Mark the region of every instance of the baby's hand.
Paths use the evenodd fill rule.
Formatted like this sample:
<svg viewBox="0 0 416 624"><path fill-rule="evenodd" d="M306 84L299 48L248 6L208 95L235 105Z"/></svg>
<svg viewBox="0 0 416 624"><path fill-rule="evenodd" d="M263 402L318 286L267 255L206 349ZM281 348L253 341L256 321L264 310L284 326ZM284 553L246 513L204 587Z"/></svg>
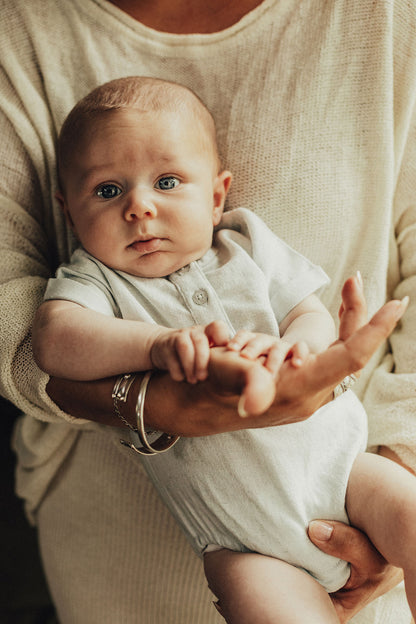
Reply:
<svg viewBox="0 0 416 624"><path fill-rule="evenodd" d="M221 321L215 321L206 326L196 326L179 329L167 329L161 332L154 341L150 353L152 364L157 369L168 370L174 381L181 381L185 380L190 383L194 383L205 380L208 374L208 363L210 355L210 346L224 346L229 340L229 331L225 323Z"/></svg>
<svg viewBox="0 0 416 624"><path fill-rule="evenodd" d="M309 352L306 343L301 342L294 345L278 337L261 333L256 333L245 330L239 330L231 340L227 343L227 349L234 351L239 352L242 357L252 360L260 359L264 365L276 379L278 375L278 371L285 360L290 359L293 366L298 367L302 365Z"/></svg>

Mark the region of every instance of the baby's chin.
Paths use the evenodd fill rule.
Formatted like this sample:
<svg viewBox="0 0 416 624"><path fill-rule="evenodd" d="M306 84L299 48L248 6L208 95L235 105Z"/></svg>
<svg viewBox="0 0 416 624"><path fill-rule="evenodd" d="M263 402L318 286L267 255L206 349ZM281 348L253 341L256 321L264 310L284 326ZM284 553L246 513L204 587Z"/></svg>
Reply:
<svg viewBox="0 0 416 624"><path fill-rule="evenodd" d="M136 277L147 278L163 278L186 268L194 261L201 259L207 250L201 252L197 251L192 252L185 255L162 249L150 250L144 253L142 248L139 252L134 246L130 246L131 251L124 257L119 259L119 262L114 262L114 258L110 258L108 262L106 258L97 258L110 269L128 274Z"/></svg>
<svg viewBox="0 0 416 624"><path fill-rule="evenodd" d="M161 252L157 251L143 255L136 262L124 263L117 266L111 266L112 269L123 272L136 277L145 278L164 278L184 268L183 262L172 262L171 259L166 258L168 252Z"/></svg>

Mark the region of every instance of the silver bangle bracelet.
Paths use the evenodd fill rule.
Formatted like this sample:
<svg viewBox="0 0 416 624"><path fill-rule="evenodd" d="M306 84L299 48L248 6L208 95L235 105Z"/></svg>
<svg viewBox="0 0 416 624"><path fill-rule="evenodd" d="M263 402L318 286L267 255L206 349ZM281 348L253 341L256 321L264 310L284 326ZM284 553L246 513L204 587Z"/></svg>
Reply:
<svg viewBox="0 0 416 624"><path fill-rule="evenodd" d="M129 425L129 434L132 441L120 440L123 445L127 446L136 452L142 455L153 455L165 452L171 448L179 439L179 436L171 434L157 432L146 430L144 424L144 411L145 399L148 385L153 371L149 371L144 375L140 385L136 405L137 430ZM148 437L156 437L152 442Z"/></svg>
<svg viewBox="0 0 416 624"><path fill-rule="evenodd" d="M111 395L113 400L114 410L117 416L127 427L133 431L137 431L126 419L122 414L119 407L118 402L120 401L126 404L127 400L129 391L135 379L135 376L131 374L123 374L118 377L114 385L113 390Z"/></svg>
<svg viewBox="0 0 416 624"><path fill-rule="evenodd" d="M357 380L357 379L356 375L352 374L347 376L334 388L333 393L333 398L335 399L341 395L348 390L351 389Z"/></svg>

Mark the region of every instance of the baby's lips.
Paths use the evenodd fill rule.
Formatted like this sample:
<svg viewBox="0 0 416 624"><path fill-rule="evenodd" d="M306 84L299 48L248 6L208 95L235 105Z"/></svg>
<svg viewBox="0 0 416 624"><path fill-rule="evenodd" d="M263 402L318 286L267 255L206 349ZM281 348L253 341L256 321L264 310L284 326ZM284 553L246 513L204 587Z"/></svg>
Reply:
<svg viewBox="0 0 416 624"><path fill-rule="evenodd" d="M138 240L129 246L140 253L152 253L158 250L162 243L162 239L158 238L152 238L145 240Z"/></svg>

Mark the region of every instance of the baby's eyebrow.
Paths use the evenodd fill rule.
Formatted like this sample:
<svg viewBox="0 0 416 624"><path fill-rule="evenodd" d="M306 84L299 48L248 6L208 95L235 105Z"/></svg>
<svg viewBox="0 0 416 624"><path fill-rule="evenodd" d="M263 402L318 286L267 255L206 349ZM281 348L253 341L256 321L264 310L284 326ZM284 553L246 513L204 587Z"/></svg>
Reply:
<svg viewBox="0 0 416 624"><path fill-rule="evenodd" d="M101 165L93 166L89 167L82 172L79 177L79 181L78 183L80 188L82 189L90 185L90 181L96 179L100 179L101 177L105 177L104 174L109 168L107 164L100 166Z"/></svg>

